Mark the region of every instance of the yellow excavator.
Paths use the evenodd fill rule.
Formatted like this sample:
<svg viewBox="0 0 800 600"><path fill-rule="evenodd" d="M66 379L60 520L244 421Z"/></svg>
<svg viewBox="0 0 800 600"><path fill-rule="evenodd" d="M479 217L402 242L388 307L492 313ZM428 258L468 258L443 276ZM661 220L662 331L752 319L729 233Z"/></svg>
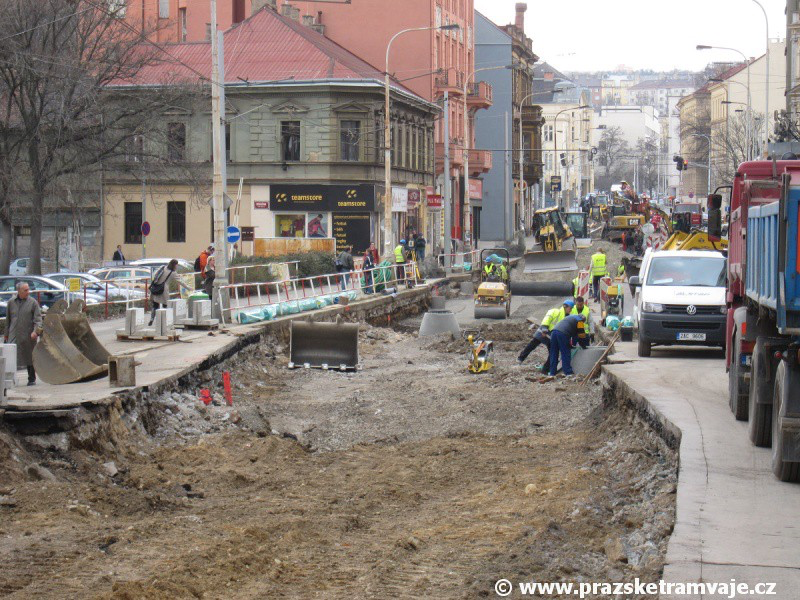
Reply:
<svg viewBox="0 0 800 600"><path fill-rule="evenodd" d="M548 271L568 271L577 269L577 263L575 258L576 246L574 235L564 219L558 207L551 207L534 211L532 227L537 244L537 249L525 254L525 273L534 273Z"/></svg>
<svg viewBox="0 0 800 600"><path fill-rule="evenodd" d="M724 238L714 240L709 238L708 232L695 229L688 233L681 231L675 231L668 239L660 250L704 250L727 251L728 247L728 240Z"/></svg>

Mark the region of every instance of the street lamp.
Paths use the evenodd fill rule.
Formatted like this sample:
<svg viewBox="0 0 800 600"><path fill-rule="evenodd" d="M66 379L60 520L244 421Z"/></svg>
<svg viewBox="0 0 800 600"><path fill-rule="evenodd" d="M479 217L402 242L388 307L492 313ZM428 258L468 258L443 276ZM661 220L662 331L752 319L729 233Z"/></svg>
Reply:
<svg viewBox="0 0 800 600"><path fill-rule="evenodd" d="M569 107L557 112L554 118L554 158L557 163L557 173L560 175L561 170L560 169L561 163L558 155L557 140L558 131L557 130L557 121L559 116L565 112L577 110L584 110L592 107L588 105L582 105L575 107ZM560 199L563 199L563 190L562 194Z"/></svg>
<svg viewBox="0 0 800 600"><path fill-rule="evenodd" d="M458 24L449 24L440 26L412 28L405 29L394 34L387 45L385 63L385 113L384 118L385 164L384 224L384 257L390 257L392 252L392 239L393 235L392 214L391 158L391 136L390 113L390 88L389 57L392 44L400 35L411 32L436 30L449 31L461 29Z"/></svg>
<svg viewBox="0 0 800 600"><path fill-rule="evenodd" d="M769 136L769 99L770 77L770 55L769 32L769 20L765 9L759 0L751 0L758 5L762 12L765 20L766 36L766 42L765 57L766 61L765 70L765 102L764 125L764 152L767 152Z"/></svg>
<svg viewBox="0 0 800 600"><path fill-rule="evenodd" d="M471 239L471 212L469 186L469 150L471 145L470 140L469 115L467 104L467 92L469 85L469 81L478 73L484 71L507 69L513 69L515 64L490 67L485 67L476 69L465 78L462 97L463 103L464 125L464 154L463 158L464 170L464 189L465 239Z"/></svg>
<svg viewBox="0 0 800 600"><path fill-rule="evenodd" d="M750 78L750 62L744 53L739 50L734 48L726 47L703 45L697 45L696 48L698 51L716 49L729 51L737 53L741 55L746 66L747 76L747 97L748 115L750 115L750 121L752 124L752 104ZM748 160L750 157L750 147L751 145L748 141ZM751 135L747 137L753 137Z"/></svg>

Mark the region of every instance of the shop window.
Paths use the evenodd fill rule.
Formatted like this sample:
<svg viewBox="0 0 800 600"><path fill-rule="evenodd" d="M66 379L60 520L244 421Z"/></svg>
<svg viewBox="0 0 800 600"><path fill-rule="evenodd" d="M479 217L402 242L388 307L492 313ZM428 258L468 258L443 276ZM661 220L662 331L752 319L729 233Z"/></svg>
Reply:
<svg viewBox="0 0 800 600"><path fill-rule="evenodd" d="M360 144L361 122L356 120L345 120L341 122L340 136L341 156L341 160L346 161L360 161Z"/></svg>
<svg viewBox="0 0 800 600"><path fill-rule="evenodd" d="M281 121L281 150L282 160L286 162L296 162L300 161L301 150L300 146L301 140L300 121Z"/></svg>
<svg viewBox="0 0 800 600"><path fill-rule="evenodd" d="M182 201L169 201L167 204L167 242L176 243L182 243L186 241L186 203Z"/></svg>
<svg viewBox="0 0 800 600"><path fill-rule="evenodd" d="M310 238L323 238L330 237L328 232L329 232L327 213L310 213L309 216L307 231L307 236Z"/></svg>
<svg viewBox="0 0 800 600"><path fill-rule="evenodd" d="M186 144L186 127L185 123L174 123L168 123L167 135L168 157L170 161L183 161L185 158Z"/></svg>
<svg viewBox="0 0 800 600"><path fill-rule="evenodd" d="M275 214L275 237L292 238L301 238L305 237L305 230L306 214Z"/></svg>
<svg viewBox="0 0 800 600"><path fill-rule="evenodd" d="M141 230L142 220L142 204L139 202L124 202L124 243L129 244L139 244L142 240Z"/></svg>

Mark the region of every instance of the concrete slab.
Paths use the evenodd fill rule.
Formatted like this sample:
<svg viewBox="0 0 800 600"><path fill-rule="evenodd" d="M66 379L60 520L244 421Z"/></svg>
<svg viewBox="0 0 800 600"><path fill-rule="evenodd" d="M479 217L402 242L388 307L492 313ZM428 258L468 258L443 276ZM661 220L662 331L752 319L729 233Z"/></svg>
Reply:
<svg viewBox="0 0 800 600"><path fill-rule="evenodd" d="M667 582L728 582L732 579L749 584L776 582L776 598L800 598L800 525L797 520L800 503L800 485L782 483L774 478L769 467L770 450L752 446L747 435L747 425L734 419L728 407L727 376L720 350L689 348L654 348L650 359L638 358L636 342L617 343L613 363L603 367L604 375L611 384L627 387L628 394L638 398L651 418L661 423L678 438L680 467L675 528L669 543L664 578Z"/></svg>

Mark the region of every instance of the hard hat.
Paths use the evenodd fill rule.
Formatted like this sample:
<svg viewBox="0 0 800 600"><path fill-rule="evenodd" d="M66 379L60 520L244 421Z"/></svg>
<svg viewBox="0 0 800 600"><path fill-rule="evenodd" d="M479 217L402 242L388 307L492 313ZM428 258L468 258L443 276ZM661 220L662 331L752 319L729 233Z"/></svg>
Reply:
<svg viewBox="0 0 800 600"><path fill-rule="evenodd" d="M492 262L492 256L488 256L484 259L486 263L488 263Z"/></svg>
<svg viewBox="0 0 800 600"><path fill-rule="evenodd" d="M566 299L563 304L570 307L571 308L573 308L575 305L574 301L571 299Z"/></svg>
<svg viewBox="0 0 800 600"><path fill-rule="evenodd" d="M401 239L399 243L401 244L405 244L406 242L406 240L405 239Z"/></svg>

